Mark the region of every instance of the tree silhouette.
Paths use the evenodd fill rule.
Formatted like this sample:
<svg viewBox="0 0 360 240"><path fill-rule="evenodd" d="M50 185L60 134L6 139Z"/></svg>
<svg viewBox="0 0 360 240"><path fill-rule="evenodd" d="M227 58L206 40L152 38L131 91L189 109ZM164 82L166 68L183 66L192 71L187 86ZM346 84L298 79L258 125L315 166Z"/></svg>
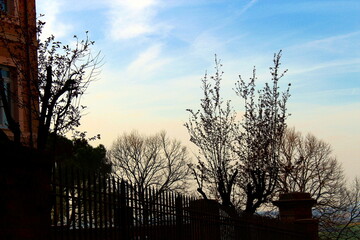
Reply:
<svg viewBox="0 0 360 240"><path fill-rule="evenodd" d="M198 157L198 163L195 165L190 164L191 170L198 186L197 191L206 199L211 195L221 199L223 206L233 206L232 197L236 179L238 174L237 163L232 150L232 146L235 140L238 125L235 121L236 114L232 109L229 101L224 102L220 95L220 86L223 74L220 61L215 57L215 75L209 77L206 73L202 80L202 87L204 96L201 100L201 109L196 111L186 109L190 114L189 120L185 125L190 136L190 141L199 148L199 152L202 157Z"/></svg>
<svg viewBox="0 0 360 240"><path fill-rule="evenodd" d="M53 35L43 40L40 37L45 22L38 21L37 26L31 27L21 24L1 25L0 30L0 40L7 52L16 73L18 84L14 84L8 93L6 93L3 84L4 79L0 76L1 85L0 90L0 95L3 103L3 107L6 116L8 128L12 133L14 141L20 144L24 142L22 139L27 138L25 141L31 147L36 147L40 150L45 148L49 133L62 134L75 129L79 125L83 110L87 107L81 105L81 98L89 85L96 75L101 61L99 52L93 55L91 47L94 45L94 41L90 40L87 31L85 39L81 40L75 35L74 37L75 43L71 45L57 41ZM10 101L16 108L24 109L28 116L26 120L30 126L28 130L30 136L24 136L18 120L11 112L11 106ZM14 16L10 18L6 15L1 15L0 21L9 23L18 21ZM10 40L7 36L9 30L9 26L15 26L11 30L18 38L14 40ZM30 52L28 57L24 56L23 52L24 45ZM19 87L27 86L26 92L17 93ZM9 101L6 102L5 95L9 95ZM29 60L37 55L37 60Z"/></svg>
<svg viewBox="0 0 360 240"><path fill-rule="evenodd" d="M245 113L240 123L235 120L236 114L230 105L230 101L224 102L220 95L220 85L222 78L221 63L215 57L215 75L208 78L207 73L202 80L202 85L204 96L201 100L201 109L197 111L187 110L190 114L190 120L185 124L190 136L190 140L199 148L200 156L197 165L190 165L193 174L198 184L198 191L205 199L210 194L221 199L223 205L232 207L236 205L241 208L237 202L241 202L245 195L245 211L252 214L260 205L269 201L271 195L274 191L277 183L279 167L279 147L286 124L287 113L286 104L289 97L289 88L281 93L279 89L279 81L287 71L279 74L281 51L274 55L274 66L269 69L272 76L272 87L267 82L264 88L256 92L256 73L255 68L248 84L241 79L236 83L235 91L237 95L244 99L245 107Z"/></svg>
<svg viewBox="0 0 360 240"><path fill-rule="evenodd" d="M360 187L359 180L355 179L352 186L347 186L341 165L334 156L330 145L311 134L303 135L293 128L287 129L281 145L281 153L280 172L278 184L278 191L283 192L305 192L310 193L311 197L315 199L317 203L314 207L314 217L319 220L320 236L323 239L349 239L359 233L354 223L358 222L360 215Z"/></svg>
<svg viewBox="0 0 360 240"><path fill-rule="evenodd" d="M151 136L144 136L134 131L129 134L124 134L117 138L108 152L108 155L113 167L113 173L127 181L132 185L136 186L143 191L151 186L157 188L160 193L167 190L179 191L183 190L188 173L187 163L189 162L188 155L186 147L182 146L180 142L174 139L169 139L164 131Z"/></svg>
<svg viewBox="0 0 360 240"><path fill-rule="evenodd" d="M286 126L286 118L288 117L286 105L290 96L289 91L290 84L285 92L280 92L279 81L284 75L287 70L280 72L280 66L281 52L274 54L273 67L269 67L272 78L271 85L266 82L264 87L256 92L256 70L254 67L253 74L248 84L240 76L240 80L236 84L235 92L244 100L245 106L245 113L241 123L242 129L238 135L235 150L239 159L239 179L237 183L246 195L246 203L245 212L253 214L260 205L269 201L272 194L276 188L279 174L280 146Z"/></svg>

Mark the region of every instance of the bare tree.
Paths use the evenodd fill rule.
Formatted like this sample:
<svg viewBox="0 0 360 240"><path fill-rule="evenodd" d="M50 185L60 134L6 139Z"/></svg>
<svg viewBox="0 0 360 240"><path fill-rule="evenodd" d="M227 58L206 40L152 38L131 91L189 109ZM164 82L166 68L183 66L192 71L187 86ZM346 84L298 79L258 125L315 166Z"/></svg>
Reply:
<svg viewBox="0 0 360 240"><path fill-rule="evenodd" d="M339 240L340 239L359 239L360 233L359 225L360 217L360 181L356 177L352 184L348 187L342 189L341 194L341 201L336 202L336 204L329 206L326 213L327 217L322 220L320 227L320 233L319 235L320 239L324 239L328 240L333 239Z"/></svg>
<svg viewBox="0 0 360 240"><path fill-rule="evenodd" d="M134 131L129 134L124 134L119 137L114 142L108 153L113 169L114 174L127 181L133 186L137 186L140 192L144 192L147 188L156 187L159 193L167 190L180 191L184 190L184 184L188 177L188 171L187 163L189 162L187 150L179 141L169 139L164 131L152 136L144 136Z"/></svg>
<svg viewBox="0 0 360 240"><path fill-rule="evenodd" d="M352 184L348 189L348 190L344 192L342 199L344 199L343 207L346 206L344 214L345 221L342 224L339 231L336 239L342 239L346 238L351 239L359 239L360 237L359 220L360 222L360 180L356 177Z"/></svg>
<svg viewBox="0 0 360 240"><path fill-rule="evenodd" d="M311 197L317 200L317 204L314 208L314 216L319 219L320 235L321 239L348 239L343 236L354 236L353 232L357 229L352 224L359 219L360 213L359 203L360 195L360 186L357 178L351 188L347 188L344 178L343 170L341 166L333 155L330 144L318 139L312 134L303 135L293 129L287 129L281 147L281 162L280 175L278 185L280 192L306 192L310 193Z"/></svg>
<svg viewBox="0 0 360 240"><path fill-rule="evenodd" d="M279 179L279 190L282 192L308 192L317 202L317 207L325 207L330 205L329 201L338 196L341 190L344 186L344 178L343 171L341 166L333 155L330 144L318 139L313 134L308 134L304 137L300 132L296 132L294 128L287 130L281 146L281 173Z"/></svg>
<svg viewBox="0 0 360 240"><path fill-rule="evenodd" d="M91 81L93 81L101 62L99 53L93 55L91 47L95 44L89 38L87 32L84 40L80 40L76 35L74 36L75 44L69 45L56 40L53 35L44 40L40 38L44 22L38 21L37 26L30 27L25 24L14 24L10 26L15 26L11 31L14 32L17 39L9 39L8 35L9 31L9 26L3 24L0 30L0 38L1 42L6 49L10 60L16 74L19 84L13 85L8 94L10 97L7 105L3 104L4 109L9 108L5 112L9 130L13 133L15 142L21 143L24 137L18 120L10 111L11 106L10 101L20 109L24 109L28 116L27 121L30 126L28 128L29 134L27 143L32 147L36 147L41 150L45 148L49 133L62 134L74 129L80 125L80 120L83 111L86 107L81 104L81 97L85 92ZM2 16L2 22L17 21L14 17L10 18L6 16ZM0 88L0 93L3 100L5 95L4 88ZM25 91L19 95L17 91L19 87ZM24 45L27 53L24 55ZM4 80L0 75L0 81Z"/></svg>
<svg viewBox="0 0 360 240"><path fill-rule="evenodd" d="M280 72L280 67L281 51L275 55L273 60L274 66L269 69L272 77L272 85L266 83L263 89L256 92L256 87L255 83L256 77L256 72L255 68L248 84L242 78L237 82L235 92L244 100L245 106L245 114L241 123L242 129L237 138L237 145L235 149L239 159L239 174L238 185L242 189L246 196L246 201L245 212L252 214L264 203L268 202L276 187L278 179L279 169L280 145L286 125L285 121L288 117L286 105L289 97L289 86L284 92L280 92L279 88L279 80L283 77L287 70Z"/></svg>
<svg viewBox="0 0 360 240"><path fill-rule="evenodd" d="M108 152L109 158L112 164L112 169L114 174L128 182L132 193L138 200L142 207L137 211L141 211L138 219L133 219L147 225L152 218L159 214L154 208L161 195L170 190L180 192L185 190L185 184L188 178L189 168L186 166L189 161L186 147L185 147L176 139L169 139L164 131L154 135L148 136L141 135L135 131L128 134L124 134L117 138ZM155 189L158 191L153 191Z"/></svg>
<svg viewBox="0 0 360 240"><path fill-rule="evenodd" d="M236 179L238 173L236 161L232 149L232 145L235 139L238 124L235 121L236 114L232 109L229 101L224 102L220 95L220 84L222 79L221 62L215 57L215 75L209 78L206 73L202 81L202 86L204 97L201 101L201 109L197 111L186 109L190 114L189 120L185 125L190 136L190 141L194 143L199 149L200 156L196 165L190 165L193 175L198 185L197 190L206 200L211 193L212 197L219 197L225 206L233 206L232 197Z"/></svg>

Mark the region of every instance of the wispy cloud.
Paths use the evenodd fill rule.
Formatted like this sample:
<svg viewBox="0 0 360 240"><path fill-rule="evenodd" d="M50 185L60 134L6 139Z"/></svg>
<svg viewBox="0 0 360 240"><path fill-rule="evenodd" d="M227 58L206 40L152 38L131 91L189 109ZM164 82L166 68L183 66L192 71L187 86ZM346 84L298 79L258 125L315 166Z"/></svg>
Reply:
<svg viewBox="0 0 360 240"><path fill-rule="evenodd" d="M313 51L314 50L324 50L332 52L345 51L347 51L347 48L355 46L360 38L360 31L356 31L354 32L346 33L344 34L331 36L319 39L318 39L303 43L304 44L294 46L293 48Z"/></svg>
<svg viewBox="0 0 360 240"><path fill-rule="evenodd" d="M305 65L302 67L295 67L291 68L292 70L288 73L291 75L296 75L304 73L310 72L327 69L332 69L338 71L342 69L339 67L345 67L349 66L360 65L360 58L355 58L353 59L337 60L331 61L327 61L313 65Z"/></svg>
<svg viewBox="0 0 360 240"><path fill-rule="evenodd" d="M123 6L128 9L137 10L142 10L154 5L158 4L159 3L155 0L115 0L114 3L115 4Z"/></svg>
<svg viewBox="0 0 360 240"><path fill-rule="evenodd" d="M133 62L131 62L127 69L130 72L135 72L133 73L139 74L139 69L141 72L140 74L147 74L161 68L162 67L170 61L170 59L163 58L160 56L161 52L162 46L161 44L157 44L152 46L151 46L141 53L138 56Z"/></svg>
<svg viewBox="0 0 360 240"><path fill-rule="evenodd" d="M54 1L38 0L37 3L38 8L37 10L39 14L43 14L45 15L41 20L46 22L46 24L43 30L43 32L42 36L45 38L51 35L52 34L59 38L66 36L72 28L72 26L68 24L63 23L58 16L62 10L62 8L64 4L58 1Z"/></svg>
<svg viewBox="0 0 360 240"><path fill-rule="evenodd" d="M339 89L325 90L321 91L309 92L305 94L303 94L303 97L312 97L316 96L317 98L324 97L340 97L345 96L343 97L355 96L359 96L360 98L360 88L346 88L344 89Z"/></svg>
<svg viewBox="0 0 360 240"><path fill-rule="evenodd" d="M360 36L360 31L355 31L357 32L352 32L340 35L333 36L326 38L318 40L317 40L307 43L307 45L317 45L326 43L330 43L337 42L337 41L347 39L356 36Z"/></svg>
<svg viewBox="0 0 360 240"><path fill-rule="evenodd" d="M111 37L116 40L132 39L138 37L145 35L167 31L165 30L169 27L165 24L157 22L155 23L154 19L160 6L160 2L157 0L115 0L109 2L111 9L109 15L110 29Z"/></svg>
<svg viewBox="0 0 360 240"><path fill-rule="evenodd" d="M293 45L284 49L284 51L289 58L289 63L293 62L293 66L288 66L290 70L288 75L294 75L318 71L320 74L328 74L331 72L359 72L358 67L360 63L359 53L360 55L360 32L357 31L347 33L329 36L308 41Z"/></svg>
<svg viewBox="0 0 360 240"><path fill-rule="evenodd" d="M236 15L239 16L243 14L249 9L257 2L259 1L257 0L251 0L251 1L247 3L244 7L239 10Z"/></svg>
<svg viewBox="0 0 360 240"><path fill-rule="evenodd" d="M207 31L212 32L218 31L218 30L223 28L228 25L232 23L248 11L254 4L258 2L258 0L251 0L243 6L238 10L234 12L234 14L227 17L220 22L221 23L212 28L207 30Z"/></svg>

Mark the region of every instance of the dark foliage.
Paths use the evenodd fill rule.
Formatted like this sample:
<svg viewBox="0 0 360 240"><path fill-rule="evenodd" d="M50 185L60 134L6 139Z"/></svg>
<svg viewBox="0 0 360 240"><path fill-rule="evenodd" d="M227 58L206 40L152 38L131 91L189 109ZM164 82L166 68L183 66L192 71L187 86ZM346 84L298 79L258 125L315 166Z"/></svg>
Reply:
<svg viewBox="0 0 360 240"><path fill-rule="evenodd" d="M51 153L54 157L55 162L62 165L63 167L67 167L76 169L81 170L85 172L93 172L105 174L110 174L112 166L106 155L106 150L104 146L100 144L96 147L92 147L87 140L83 138L71 140L61 136L56 136L55 134L51 134L47 146L46 151Z"/></svg>

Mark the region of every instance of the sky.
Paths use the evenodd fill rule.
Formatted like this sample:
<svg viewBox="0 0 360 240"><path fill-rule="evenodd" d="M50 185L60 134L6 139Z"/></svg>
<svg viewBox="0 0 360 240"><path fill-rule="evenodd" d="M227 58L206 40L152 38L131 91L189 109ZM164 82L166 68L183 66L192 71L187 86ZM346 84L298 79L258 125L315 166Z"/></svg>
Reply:
<svg viewBox="0 0 360 240"><path fill-rule="evenodd" d="M282 69L289 69L281 82L285 85L291 83L291 97L288 103L288 112L292 114L287 121L288 125L305 134L312 133L332 146L334 155L343 166L348 180L360 175L360 6L360 0L171 0L65 0L59 1L37 0L37 14L46 14L42 19L47 22L43 36L53 34L64 43L71 43L74 34L85 38L85 31L89 31L90 38L95 41L94 53L100 51L104 59L97 80L91 84L82 100L88 108L82 119L80 130L87 131L89 136L101 134L101 139L93 144L104 144L108 149L119 135L134 130L150 135L165 129L169 136L180 140L196 153L196 148L191 144L184 123L190 118L186 109L199 109L202 95L201 80L205 73L214 74L214 55L222 61L224 74L221 93L224 99L230 99L235 110L241 113L243 107L242 100L237 97L233 89L239 75L248 80L255 65L258 73L257 85L261 87L264 83L271 80L269 72L274 53L282 50Z"/></svg>

